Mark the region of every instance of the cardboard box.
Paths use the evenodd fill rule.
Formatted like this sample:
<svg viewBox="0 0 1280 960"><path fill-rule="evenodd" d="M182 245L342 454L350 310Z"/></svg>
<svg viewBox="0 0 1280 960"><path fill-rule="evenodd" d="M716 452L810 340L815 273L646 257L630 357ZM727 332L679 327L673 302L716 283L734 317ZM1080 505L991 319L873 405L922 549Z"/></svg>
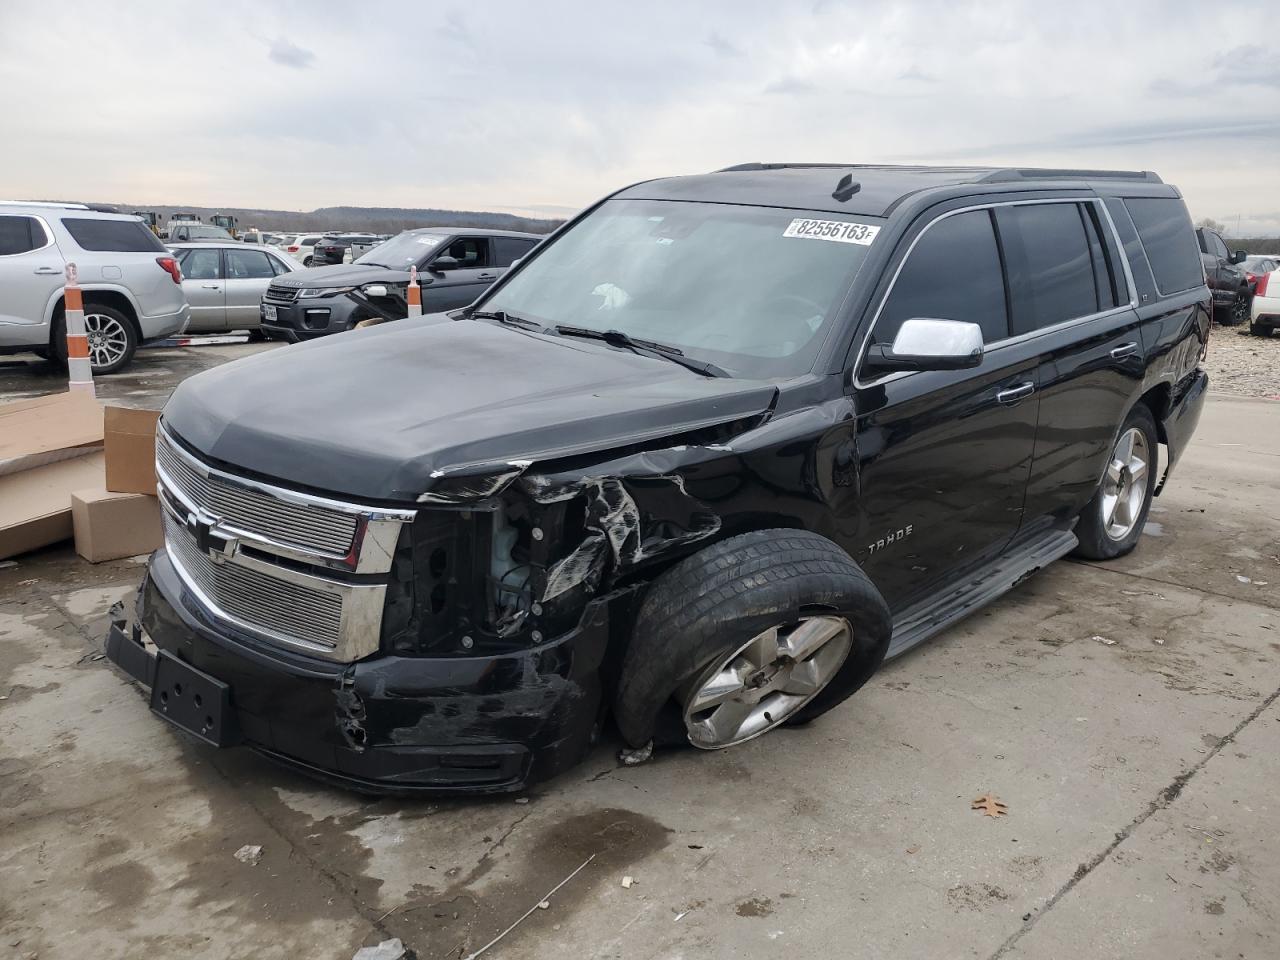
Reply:
<svg viewBox="0 0 1280 960"><path fill-rule="evenodd" d="M155 438L159 412L147 410L108 406L105 410L106 491L156 495L155 454Z"/></svg>
<svg viewBox="0 0 1280 960"><path fill-rule="evenodd" d="M111 492L100 486L76 491L70 495L76 552L91 563L151 553L164 543L158 498L144 494Z"/></svg>
<svg viewBox="0 0 1280 960"><path fill-rule="evenodd" d="M98 452L35 467L0 477L0 560L71 538L73 534L71 496L73 491L100 485L103 477L104 456Z"/></svg>
<svg viewBox="0 0 1280 960"><path fill-rule="evenodd" d="M12 474L58 460L81 456L103 444L104 432L103 409L95 400L86 394L65 392L48 396L0 404L0 476Z"/></svg>

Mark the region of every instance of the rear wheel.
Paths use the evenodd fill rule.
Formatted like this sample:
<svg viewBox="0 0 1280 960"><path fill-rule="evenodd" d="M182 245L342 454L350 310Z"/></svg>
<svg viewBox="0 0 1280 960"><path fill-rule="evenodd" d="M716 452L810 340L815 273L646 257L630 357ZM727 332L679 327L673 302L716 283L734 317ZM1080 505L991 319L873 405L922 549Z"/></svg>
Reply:
<svg viewBox="0 0 1280 960"><path fill-rule="evenodd" d="M625 742L638 749L656 738L669 742L687 742L704 749L720 749L750 740L786 723L805 723L832 708L856 691L880 665L890 641L891 617L878 591L848 554L823 536L804 531L772 530L746 534L715 544L679 563L656 580L641 605L624 659L615 702L615 717Z"/></svg>
<svg viewBox="0 0 1280 960"><path fill-rule="evenodd" d="M311 256L306 256L303 261L303 266L309 268L314 265L314 258Z"/></svg>
<svg viewBox="0 0 1280 960"><path fill-rule="evenodd" d="M1114 445L1097 492L1081 514L1076 529L1079 545L1074 553L1078 556L1099 560L1115 558L1131 552L1138 542L1149 511L1157 477L1158 459L1158 438L1154 419L1148 407L1140 402L1128 415Z"/></svg>
<svg viewBox="0 0 1280 960"><path fill-rule="evenodd" d="M1249 320L1250 310L1250 299L1248 294L1243 292L1238 294L1223 314L1219 322L1226 326L1236 326Z"/></svg>
<svg viewBox="0 0 1280 960"><path fill-rule="evenodd" d="M131 320L119 310L100 304L86 303L84 307L85 323L91 368L94 375L103 375L116 372L126 366L134 356L139 342L138 334ZM52 331L51 346L54 358L65 367L67 360L67 349L65 319L64 314L55 320Z"/></svg>
<svg viewBox="0 0 1280 960"><path fill-rule="evenodd" d="M1268 337L1272 336L1274 328L1270 326L1264 326L1252 321L1250 327L1250 333L1255 336L1264 337Z"/></svg>

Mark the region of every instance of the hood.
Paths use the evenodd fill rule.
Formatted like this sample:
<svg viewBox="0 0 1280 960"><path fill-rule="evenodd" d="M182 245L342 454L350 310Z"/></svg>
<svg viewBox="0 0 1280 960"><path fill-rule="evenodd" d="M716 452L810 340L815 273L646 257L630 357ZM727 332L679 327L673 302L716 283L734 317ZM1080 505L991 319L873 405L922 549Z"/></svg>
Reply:
<svg viewBox="0 0 1280 960"><path fill-rule="evenodd" d="M272 285L294 288L351 286L373 282L408 282L409 276L407 271L393 270L382 266L350 263L300 269L278 276L272 279Z"/></svg>
<svg viewBox="0 0 1280 960"><path fill-rule="evenodd" d="M768 382L703 377L673 363L590 342L537 337L484 321L450 321L437 314L418 321L404 320L259 354L205 371L181 383L164 409L164 424L198 452L224 464L300 486L361 499L415 501L443 476L490 474L546 459L607 449L763 413L771 405L776 388Z"/></svg>

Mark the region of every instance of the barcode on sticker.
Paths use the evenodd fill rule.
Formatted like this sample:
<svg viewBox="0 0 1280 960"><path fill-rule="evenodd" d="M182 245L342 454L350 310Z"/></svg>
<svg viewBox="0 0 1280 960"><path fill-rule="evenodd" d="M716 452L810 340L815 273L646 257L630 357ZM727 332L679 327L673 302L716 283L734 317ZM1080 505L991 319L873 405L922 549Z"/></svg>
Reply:
<svg viewBox="0 0 1280 960"><path fill-rule="evenodd" d="M878 233L880 228L876 226L853 222L837 221L797 218L792 221L784 232L784 237L792 238L797 237L819 239L863 245L870 245Z"/></svg>

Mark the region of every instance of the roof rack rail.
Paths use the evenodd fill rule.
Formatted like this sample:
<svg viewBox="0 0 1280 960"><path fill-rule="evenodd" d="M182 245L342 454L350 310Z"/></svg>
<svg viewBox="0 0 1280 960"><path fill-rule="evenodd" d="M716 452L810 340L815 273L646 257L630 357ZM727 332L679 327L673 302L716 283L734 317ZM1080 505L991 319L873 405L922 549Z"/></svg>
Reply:
<svg viewBox="0 0 1280 960"><path fill-rule="evenodd" d="M62 209L73 209L80 210L89 208L84 204L71 202L28 201L22 200L0 200L0 205L5 206L25 206L41 208Z"/></svg>
<svg viewBox="0 0 1280 960"><path fill-rule="evenodd" d="M719 169L713 172L734 172L785 169L845 169L863 166L859 164L786 162L747 162Z"/></svg>
<svg viewBox="0 0 1280 960"><path fill-rule="evenodd" d="M1149 171L1104 170L1057 168L1007 168L993 171L981 178L979 182L991 183L1051 179L1096 180L1132 180L1159 184L1164 182L1156 173Z"/></svg>

